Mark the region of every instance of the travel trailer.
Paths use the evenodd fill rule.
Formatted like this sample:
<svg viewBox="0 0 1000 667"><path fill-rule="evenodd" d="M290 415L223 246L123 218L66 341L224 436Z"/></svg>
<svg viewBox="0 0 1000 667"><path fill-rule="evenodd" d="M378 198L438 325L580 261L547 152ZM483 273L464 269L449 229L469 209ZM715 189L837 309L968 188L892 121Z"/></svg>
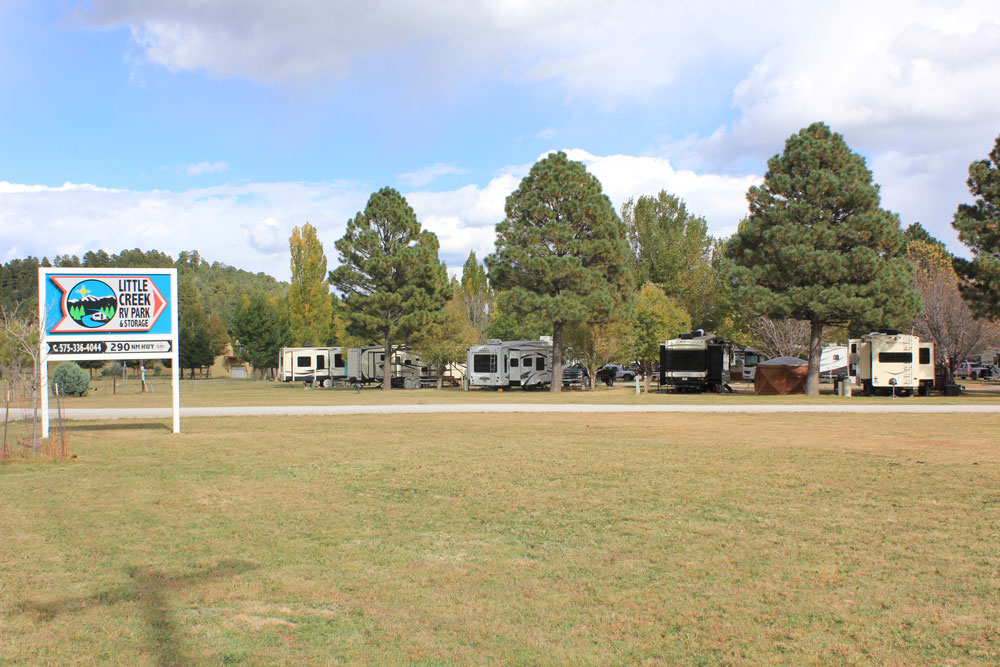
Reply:
<svg viewBox="0 0 1000 667"><path fill-rule="evenodd" d="M496 339L491 339L484 345L470 347L467 351L467 375L469 386L499 388L520 387L525 390L535 389L552 383L552 340L545 337L538 340L503 341Z"/></svg>
<svg viewBox="0 0 1000 667"><path fill-rule="evenodd" d="M343 380L346 376L346 367L342 347L281 347L279 354L279 359L277 380L285 382L301 381L319 386L329 386L338 380Z"/></svg>
<svg viewBox="0 0 1000 667"><path fill-rule="evenodd" d="M723 338L699 330L688 334L682 334L679 338L670 340L660 345L660 385L674 388L681 391L721 392L729 387L732 352L732 344Z"/></svg>
<svg viewBox="0 0 1000 667"><path fill-rule="evenodd" d="M861 386L864 395L889 394L896 396L908 396L916 393L923 396L928 394L935 382L934 347L933 342L921 342L918 337L893 330L880 330L849 341L849 371Z"/></svg>
<svg viewBox="0 0 1000 667"><path fill-rule="evenodd" d="M848 373L848 346L844 345L830 344L821 349L820 367L819 370L820 376L824 378L837 377L845 377Z"/></svg>
<svg viewBox="0 0 1000 667"><path fill-rule="evenodd" d="M281 348L279 356L278 379L285 382L302 382L325 388L339 383L364 384L381 383L384 376L384 346L370 345L345 349L341 347L317 347ZM429 373L429 369L409 347L404 345L394 351L390 368L393 386L416 388L437 378ZM462 370L460 365L448 365L445 378L455 382L454 375L459 374L458 383Z"/></svg>
<svg viewBox="0 0 1000 667"><path fill-rule="evenodd" d="M347 356L348 381L353 384L362 384L381 383L384 377L385 367L384 345L373 346L353 347L348 349ZM395 349L392 354L389 367L392 387L417 388L421 387L425 378L429 378L429 369L409 346L403 346Z"/></svg>

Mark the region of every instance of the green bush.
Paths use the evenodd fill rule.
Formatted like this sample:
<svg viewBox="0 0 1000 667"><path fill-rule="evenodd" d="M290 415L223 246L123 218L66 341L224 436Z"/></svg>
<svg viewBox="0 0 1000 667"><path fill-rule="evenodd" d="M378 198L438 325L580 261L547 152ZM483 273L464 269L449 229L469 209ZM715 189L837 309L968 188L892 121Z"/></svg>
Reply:
<svg viewBox="0 0 1000 667"><path fill-rule="evenodd" d="M106 377L111 376L122 376L122 364L118 361L113 361L105 367L101 372L101 375Z"/></svg>
<svg viewBox="0 0 1000 667"><path fill-rule="evenodd" d="M85 394L89 387L89 374L85 371L75 362L64 362L55 368L49 381L54 394L56 385L58 385L60 394L66 396L81 396Z"/></svg>

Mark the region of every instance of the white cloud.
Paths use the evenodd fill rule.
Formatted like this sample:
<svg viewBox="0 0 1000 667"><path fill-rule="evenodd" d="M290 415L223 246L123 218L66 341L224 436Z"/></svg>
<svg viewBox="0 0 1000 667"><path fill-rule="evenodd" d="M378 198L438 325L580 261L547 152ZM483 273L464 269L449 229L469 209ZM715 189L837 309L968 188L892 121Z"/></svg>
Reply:
<svg viewBox="0 0 1000 667"><path fill-rule="evenodd" d="M449 175L458 175L467 173L466 169L461 168L451 165L439 163L411 172L397 175L400 180L411 187L423 187L439 177Z"/></svg>
<svg viewBox="0 0 1000 667"><path fill-rule="evenodd" d="M198 249L206 259L253 271L263 271L285 280L289 274L287 246L292 227L308 221L317 227L331 268L337 263L334 242L343 236L347 219L363 208L369 194L355 183L254 183L193 189L181 192L110 189L70 182L58 187L0 182L0 247L10 248L4 261L29 254L52 257L58 254L78 254L97 249L115 252L128 248L156 249L176 256L182 250ZM569 149L568 156L584 163L600 180L616 208L630 198L665 189L684 198L693 212L706 216L713 234L729 234L745 212L744 190L758 178L694 173L673 168L666 159L623 155L598 156L579 149ZM470 185L447 191L414 191L404 194L424 227L438 234L442 257L453 271L462 265L472 249L480 260L494 250L495 224L504 218L504 202L527 172L530 164L505 168L484 186Z"/></svg>
<svg viewBox="0 0 1000 667"><path fill-rule="evenodd" d="M162 190L140 191L101 188L90 185L66 184L58 188L0 183L0 247L17 249L17 255L52 256L59 254L82 254L90 250L117 252L127 248L156 249L176 257L181 250L198 249L205 258L256 272L261 270L283 280L289 277L287 245L292 227L309 221L316 227L329 259L335 257L334 241L343 236L346 220L362 206L367 196L350 182L327 183L255 183L204 188L175 192Z"/></svg>
<svg viewBox="0 0 1000 667"><path fill-rule="evenodd" d="M229 165L225 162L218 161L214 162L207 162L207 161L190 165L185 170L188 175L196 176L205 174L218 172L227 169Z"/></svg>
<svg viewBox="0 0 1000 667"><path fill-rule="evenodd" d="M622 205L631 198L647 195L655 195L662 189L683 199L692 213L705 217L711 234L715 236L729 236L734 232L739 222L747 213L746 193L750 186L760 184L761 177L753 175L738 176L715 174L699 174L689 170L678 170L666 159L657 157L620 155L595 156L581 149L567 149L568 158L582 162L601 181L604 191L620 211Z"/></svg>
<svg viewBox="0 0 1000 667"><path fill-rule="evenodd" d="M534 135L536 139L543 140L550 140L554 138L558 135L558 131L554 127L549 126L540 131Z"/></svg>

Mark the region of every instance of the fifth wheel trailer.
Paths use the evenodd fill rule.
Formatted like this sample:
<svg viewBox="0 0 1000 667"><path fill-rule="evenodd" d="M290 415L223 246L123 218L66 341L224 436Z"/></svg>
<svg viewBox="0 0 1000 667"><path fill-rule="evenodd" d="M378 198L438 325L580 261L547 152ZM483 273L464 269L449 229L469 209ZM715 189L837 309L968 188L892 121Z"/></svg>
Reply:
<svg viewBox="0 0 1000 667"><path fill-rule="evenodd" d="M916 336L901 333L894 330L880 330L849 341L850 374L856 377L865 395L886 394L906 396L916 393L924 397L929 393L935 382L934 347L933 342L923 342Z"/></svg>
<svg viewBox="0 0 1000 667"><path fill-rule="evenodd" d="M288 382L299 381L320 386L329 386L334 382L346 378L346 366L342 347L282 347L279 352L278 377L279 381Z"/></svg>
<svg viewBox="0 0 1000 667"><path fill-rule="evenodd" d="M679 338L670 340L660 345L660 386L673 387L679 391L712 392L720 393L729 387L732 344L724 338L698 330L689 334L681 334Z"/></svg>
<svg viewBox="0 0 1000 667"><path fill-rule="evenodd" d="M467 375L469 386L504 388L518 386L525 390L538 388L552 383L552 340L545 338L537 340L502 341L497 339L491 339L484 345L470 347L467 351Z"/></svg>

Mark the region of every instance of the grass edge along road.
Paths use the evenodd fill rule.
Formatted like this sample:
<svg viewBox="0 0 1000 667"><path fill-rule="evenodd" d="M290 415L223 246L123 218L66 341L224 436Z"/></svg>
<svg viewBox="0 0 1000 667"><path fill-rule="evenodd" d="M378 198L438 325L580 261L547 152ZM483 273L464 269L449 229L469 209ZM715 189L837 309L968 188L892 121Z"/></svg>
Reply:
<svg viewBox="0 0 1000 667"><path fill-rule="evenodd" d="M645 415L520 414L385 416L190 419L181 435L170 434L166 421L74 424L70 447L80 458L62 464L22 463L0 467L5 506L0 515L0 658L14 662L108 661L123 663L246 662L261 664L349 662L758 663L995 664L1000 657L1000 558L1000 454L995 437L1000 417L992 415Z"/></svg>

